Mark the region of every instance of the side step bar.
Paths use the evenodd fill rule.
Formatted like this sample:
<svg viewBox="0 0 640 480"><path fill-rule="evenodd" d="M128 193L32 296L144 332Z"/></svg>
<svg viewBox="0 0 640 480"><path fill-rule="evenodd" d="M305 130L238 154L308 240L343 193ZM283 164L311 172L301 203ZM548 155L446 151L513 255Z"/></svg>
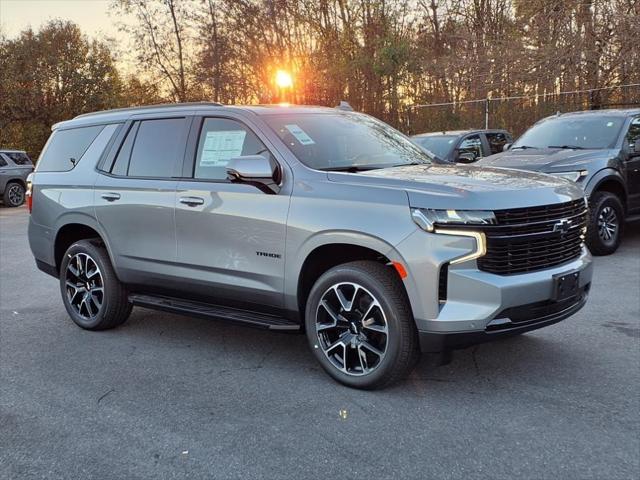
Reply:
<svg viewBox="0 0 640 480"><path fill-rule="evenodd" d="M265 314L227 307L161 296L156 296L140 294L130 294L129 301L135 305L143 307L191 316L231 321L237 323L255 327L281 331L300 331L301 325L275 315Z"/></svg>

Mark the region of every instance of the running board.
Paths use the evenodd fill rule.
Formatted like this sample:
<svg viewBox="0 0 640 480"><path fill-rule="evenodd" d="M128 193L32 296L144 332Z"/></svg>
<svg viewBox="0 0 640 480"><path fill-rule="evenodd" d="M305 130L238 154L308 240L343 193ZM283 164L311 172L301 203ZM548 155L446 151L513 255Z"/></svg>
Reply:
<svg viewBox="0 0 640 480"><path fill-rule="evenodd" d="M301 325L278 316L221 306L161 296L156 296L140 294L131 294L128 301L138 306L180 314L205 318L225 320L250 326L282 331L297 331L301 330Z"/></svg>

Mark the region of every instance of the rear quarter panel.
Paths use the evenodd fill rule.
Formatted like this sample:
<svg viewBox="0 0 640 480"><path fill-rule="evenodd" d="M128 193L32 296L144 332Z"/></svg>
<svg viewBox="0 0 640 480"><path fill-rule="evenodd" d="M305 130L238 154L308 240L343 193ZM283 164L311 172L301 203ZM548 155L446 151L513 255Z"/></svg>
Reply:
<svg viewBox="0 0 640 480"><path fill-rule="evenodd" d="M54 243L58 230L69 223L81 223L97 230L98 226L95 219L94 200L94 185L98 174L95 167L98 160L119 125L113 124L105 127L96 138L73 169L65 172L40 172L36 169L32 178L33 209L31 215L29 229L29 240L32 251L37 260L41 260L50 265L54 265Z"/></svg>

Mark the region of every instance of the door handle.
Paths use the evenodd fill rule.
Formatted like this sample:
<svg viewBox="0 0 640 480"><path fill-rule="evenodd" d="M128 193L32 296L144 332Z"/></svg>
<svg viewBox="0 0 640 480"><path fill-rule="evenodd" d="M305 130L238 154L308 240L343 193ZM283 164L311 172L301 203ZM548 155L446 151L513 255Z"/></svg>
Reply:
<svg viewBox="0 0 640 480"><path fill-rule="evenodd" d="M102 198L110 202L121 199L121 195L118 193L112 192L102 193L101 198Z"/></svg>
<svg viewBox="0 0 640 480"><path fill-rule="evenodd" d="M199 197L182 197L179 199L180 203L181 203L192 207L205 204L204 203L204 199Z"/></svg>

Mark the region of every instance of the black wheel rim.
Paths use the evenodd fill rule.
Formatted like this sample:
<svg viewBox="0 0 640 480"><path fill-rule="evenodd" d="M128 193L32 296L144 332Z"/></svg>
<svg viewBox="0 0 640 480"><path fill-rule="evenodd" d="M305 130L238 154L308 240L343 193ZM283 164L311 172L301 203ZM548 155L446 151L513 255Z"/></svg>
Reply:
<svg viewBox="0 0 640 480"><path fill-rule="evenodd" d="M8 196L9 202L13 205L19 205L23 203L24 199L24 192L21 186L17 185L11 185L8 190Z"/></svg>
<svg viewBox="0 0 640 480"><path fill-rule="evenodd" d="M67 266L65 277L65 282L67 298L71 306L79 316L86 320L90 320L96 317L100 312L104 298L104 286L101 272L96 262L87 253L76 253L70 260Z"/></svg>
<svg viewBox="0 0 640 480"><path fill-rule="evenodd" d="M319 346L333 367L348 375L359 376L369 374L378 368L386 354L388 342L388 323L380 303L370 291L355 283L346 282L336 284L325 291L316 311L316 330Z"/></svg>
<svg viewBox="0 0 640 480"><path fill-rule="evenodd" d="M611 244L615 242L618 234L619 226L618 216L614 208L610 206L605 206L600 212L598 216L598 232L601 240L607 244Z"/></svg>

